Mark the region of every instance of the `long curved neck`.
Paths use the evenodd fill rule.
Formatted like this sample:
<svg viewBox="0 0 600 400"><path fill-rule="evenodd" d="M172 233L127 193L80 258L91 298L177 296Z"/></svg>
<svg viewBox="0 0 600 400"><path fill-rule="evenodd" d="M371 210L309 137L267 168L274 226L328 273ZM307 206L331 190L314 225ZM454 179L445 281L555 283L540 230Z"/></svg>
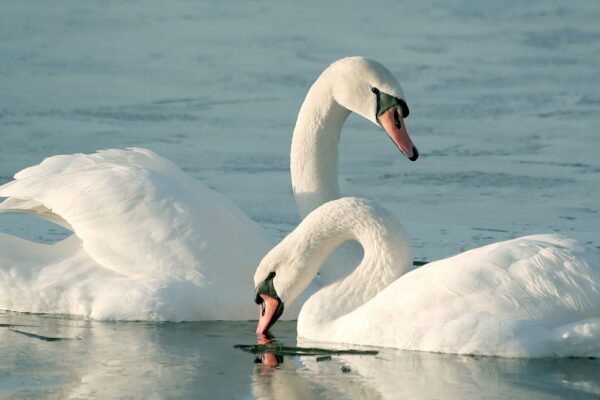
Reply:
<svg viewBox="0 0 600 400"><path fill-rule="evenodd" d="M342 127L350 112L336 102L333 96L331 81L325 72L317 80L309 91L300 110L293 135L290 158L290 166L292 186L296 203L303 218L322 204L340 197L337 175L337 147Z"/></svg>
<svg viewBox="0 0 600 400"><path fill-rule="evenodd" d="M353 198L344 198L327 204L307 217L301 224L295 240L303 258L303 271L298 271L298 275L307 274L310 279L316 274L325 260L339 245L348 240L356 240L363 247L364 257L352 273L342 280L318 291L304 304L299 320L304 318L303 325L319 325L348 313L367 302L400 276L412 269L410 262L410 248L401 224L387 210L368 200Z"/></svg>

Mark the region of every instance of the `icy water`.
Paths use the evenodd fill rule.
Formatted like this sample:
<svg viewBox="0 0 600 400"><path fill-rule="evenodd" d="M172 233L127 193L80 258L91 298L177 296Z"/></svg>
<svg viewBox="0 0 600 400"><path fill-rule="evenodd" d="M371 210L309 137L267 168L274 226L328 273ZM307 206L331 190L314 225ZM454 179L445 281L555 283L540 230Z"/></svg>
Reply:
<svg viewBox="0 0 600 400"><path fill-rule="evenodd" d="M600 362L596 360L517 360L482 357L459 356L380 349L377 356L345 355L322 359L314 356L281 357L277 367L268 367L259 362L254 355L233 348L237 344L251 344L256 342L253 322L131 323L106 323L64 318L0 313L0 349L2 356L0 367L0 397L19 398L119 398L160 399L164 398L317 399L345 398L350 399L406 398L411 399L490 399L509 398L536 399L574 399L597 398L600 394ZM296 345L295 324L291 322L278 323L276 340L287 345ZM23 333L36 333L39 337L27 336Z"/></svg>
<svg viewBox="0 0 600 400"><path fill-rule="evenodd" d="M340 145L340 183L343 193L373 198L394 212L406 226L417 260L432 260L487 243L532 233L557 232L578 239L591 248L600 249L600 137L600 7L596 0L421 1L416 4L392 1L371 2L215 1L53 1L1 2L0 7L0 183L8 181L15 172L50 155L134 146L147 147L170 159L194 177L225 195L278 239L299 223L289 184L289 143L298 108L311 82L332 60L349 55L365 55L383 62L402 83L412 113L406 123L422 157L411 164L394 149L382 131L356 116L347 121ZM275 370L253 364L253 356L233 348L234 344L253 344L254 323L188 323L182 324L104 323L59 317L0 314L0 398L284 398L467 398L598 398L600 363L596 360L504 360L383 350L377 357L337 357L317 363L314 358L288 358ZM2 215L0 230L39 241L54 241L64 237L65 231L16 216ZM278 341L296 345L294 323L281 323L274 329ZM15 331L75 339L47 341Z"/></svg>

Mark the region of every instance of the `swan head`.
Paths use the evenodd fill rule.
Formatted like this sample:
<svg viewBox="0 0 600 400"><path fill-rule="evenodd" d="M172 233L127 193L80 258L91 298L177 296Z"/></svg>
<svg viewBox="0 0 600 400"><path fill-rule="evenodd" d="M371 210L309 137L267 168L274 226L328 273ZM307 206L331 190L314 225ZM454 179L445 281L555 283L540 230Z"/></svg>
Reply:
<svg viewBox="0 0 600 400"><path fill-rule="evenodd" d="M255 333L264 335L283 313L286 304L291 304L310 283L312 279L317 272L320 264L308 262L308 258L316 252L309 249L309 242L295 239L294 235L289 235L267 253L260 263L254 275L254 280L256 291L255 301L259 306L259 322Z"/></svg>
<svg viewBox="0 0 600 400"><path fill-rule="evenodd" d="M348 57L335 62L324 72L332 82L332 94L337 103L350 111L358 114L384 129L390 138L402 153L412 161L416 160L419 154L408 133L404 120L410 113L401 86L389 71L379 62L362 57Z"/></svg>
<svg viewBox="0 0 600 400"><path fill-rule="evenodd" d="M259 323L257 327L256 333L260 335L262 334L266 334L269 329L279 318L282 314L284 309L284 304L282 300L278 295L273 282L277 272L271 271L256 287L256 296L255 301L259 306Z"/></svg>

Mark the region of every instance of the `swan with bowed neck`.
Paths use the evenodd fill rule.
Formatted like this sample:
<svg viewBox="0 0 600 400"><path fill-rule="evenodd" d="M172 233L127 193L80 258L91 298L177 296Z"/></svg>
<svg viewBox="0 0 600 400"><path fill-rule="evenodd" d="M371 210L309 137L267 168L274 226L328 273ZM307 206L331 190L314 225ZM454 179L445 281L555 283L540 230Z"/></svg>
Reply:
<svg viewBox="0 0 600 400"><path fill-rule="evenodd" d="M410 260L410 250L401 224L387 211L373 202L354 198L343 198L322 205L301 222L299 226L263 258L254 276L261 315L256 333L265 333L314 276L327 256L344 241L356 239L364 248L364 258L350 275L318 291L305 302L298 319L298 336L310 340L368 345L414 350L513 357L600 356L600 257L571 240L557 235L533 235L481 247L413 269Z"/></svg>
<svg viewBox="0 0 600 400"><path fill-rule="evenodd" d="M167 160L148 150L136 148L127 150L108 150L95 153L55 156L15 174L15 180L0 187L0 197L8 197L0 206L0 212L24 212L48 219L74 232L69 238L52 245L35 243L0 233L0 309L28 312L70 314L106 320L245 320L255 318L256 309L247 303L245 294L252 290L251 273L272 244L263 230L228 200L193 179ZM343 123L350 112L355 112L382 126L400 149L411 159L418 157L402 121L408 110L399 84L380 63L360 57L352 57L337 61L324 71L311 88L299 114L293 137L291 166L293 187L299 208L306 212L323 202L339 196L336 171L337 143ZM295 318L297 311L293 311L286 316Z"/></svg>

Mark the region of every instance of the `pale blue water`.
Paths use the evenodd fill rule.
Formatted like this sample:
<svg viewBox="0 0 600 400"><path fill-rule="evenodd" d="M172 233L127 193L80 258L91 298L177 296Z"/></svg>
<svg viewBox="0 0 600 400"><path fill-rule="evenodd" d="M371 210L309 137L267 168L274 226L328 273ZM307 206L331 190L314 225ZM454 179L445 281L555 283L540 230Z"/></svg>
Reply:
<svg viewBox="0 0 600 400"><path fill-rule="evenodd" d="M340 144L340 184L344 193L369 197L382 203L403 221L413 245L415 258L431 260L491 242L530 233L557 232L573 237L593 248L600 248L600 139L600 7L595 0L506 1L498 2L425 0L414 4L386 0L376 4L354 0L340 4L319 2L211 1L54 1L1 2L0 7L0 183L8 181L15 172L50 155L129 146L147 147L170 159L198 179L222 193L279 239L299 222L290 192L288 162L289 144L296 113L310 83L327 64L342 56L365 55L383 62L401 81L412 111L407 126L422 156L415 164L404 160L381 131L356 116L349 119ZM0 392L0 398L294 398L524 398L599 398L600 361L594 360L506 360L383 350L378 357L338 357L318 363L312 358L289 358L275 370L254 365L252 355L233 349L234 343L253 344L254 323L111 324L65 318L0 313ZM54 241L64 237L65 231L17 216L1 215L0 230L39 241ZM279 341L295 345L294 323L279 323L275 330ZM78 337L72 340L46 341L12 331L6 324L30 325L12 329L49 336Z"/></svg>
<svg viewBox="0 0 600 400"><path fill-rule="evenodd" d="M490 399L506 398L531 399L576 399L597 398L600 394L600 360L518 360L411 352L383 349L375 356L332 356L331 360L317 361L315 356L297 357L284 357L275 369L255 362L255 356L233 348L234 344L255 344L255 322L136 323L104 323L56 317L0 313L0 351L2 355L0 366L0 398L137 398L224 398L306 399L351 398L355 399L398 398L423 399L471 398ZM277 341L286 345L296 345L294 322L280 322L274 330ZM26 336L13 330L31 333L35 332L44 337L69 338L57 342Z"/></svg>

